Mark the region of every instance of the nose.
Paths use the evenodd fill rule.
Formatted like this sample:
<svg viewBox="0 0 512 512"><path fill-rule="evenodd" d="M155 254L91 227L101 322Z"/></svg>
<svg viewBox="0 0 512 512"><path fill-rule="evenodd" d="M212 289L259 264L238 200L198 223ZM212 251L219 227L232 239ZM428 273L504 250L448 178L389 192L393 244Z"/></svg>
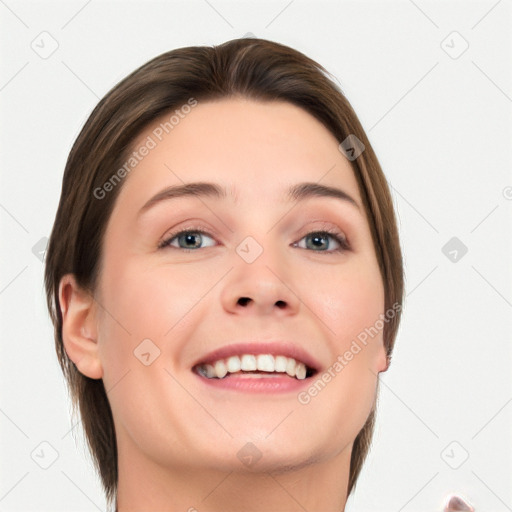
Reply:
<svg viewBox="0 0 512 512"><path fill-rule="evenodd" d="M235 262L235 268L227 274L221 298L224 309L231 314L246 315L267 315L288 316L297 314L300 307L301 301L297 293L294 289L296 282L290 269L285 269L283 260L279 261L278 257L272 257L266 250L261 256L251 263L247 263L241 259Z"/></svg>

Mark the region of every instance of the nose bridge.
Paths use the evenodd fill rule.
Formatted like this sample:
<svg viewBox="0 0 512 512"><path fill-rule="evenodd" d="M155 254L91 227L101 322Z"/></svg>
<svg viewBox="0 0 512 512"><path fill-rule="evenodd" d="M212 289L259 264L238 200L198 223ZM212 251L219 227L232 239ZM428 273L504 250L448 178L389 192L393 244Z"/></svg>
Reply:
<svg viewBox="0 0 512 512"><path fill-rule="evenodd" d="M274 309L296 312L300 301L293 292L293 279L289 271L290 267L286 259L286 247L276 239L276 231L260 227L266 224L261 222L258 230L251 235L247 235L236 247L233 256L233 271L229 273L223 292L223 299L224 307L232 312L250 309L263 313L270 314Z"/></svg>

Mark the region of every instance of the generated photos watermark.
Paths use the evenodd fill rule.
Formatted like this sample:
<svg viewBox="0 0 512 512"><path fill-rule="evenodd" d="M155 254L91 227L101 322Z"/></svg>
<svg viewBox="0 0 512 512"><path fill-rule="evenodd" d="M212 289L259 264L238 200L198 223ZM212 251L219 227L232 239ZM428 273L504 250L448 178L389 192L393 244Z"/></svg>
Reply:
<svg viewBox="0 0 512 512"><path fill-rule="evenodd" d="M384 313L379 315L379 319L370 327L366 328L358 334L357 338L352 341L350 348L336 358L336 361L323 372L307 390L301 392L296 396L300 404L306 405L323 390L328 383L332 381L367 344L369 340L374 338L383 328L385 324L395 317L402 307L400 303L396 303Z"/></svg>
<svg viewBox="0 0 512 512"><path fill-rule="evenodd" d="M137 150L133 151L122 166L100 187L96 187L93 192L94 197L99 200L104 199L108 193L112 191L153 149L157 147L158 143L178 125L182 119L184 119L199 102L191 96L186 103L176 110L165 120L152 130L152 134L147 136L143 143L139 146Z"/></svg>

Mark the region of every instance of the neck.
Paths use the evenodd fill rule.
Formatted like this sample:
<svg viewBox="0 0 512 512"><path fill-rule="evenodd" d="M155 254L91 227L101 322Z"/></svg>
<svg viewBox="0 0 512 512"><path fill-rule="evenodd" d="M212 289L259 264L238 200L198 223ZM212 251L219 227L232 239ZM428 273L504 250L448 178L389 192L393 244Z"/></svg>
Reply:
<svg viewBox="0 0 512 512"><path fill-rule="evenodd" d="M116 512L137 512L157 510L161 512L238 512L242 510L249 512L261 512L271 510L283 512L343 512L346 504L351 450L351 446L328 460L308 464L302 467L258 472L249 469L228 471L222 471L200 467L164 467L136 450L126 450L124 445L119 451L118 467L119 471Z"/></svg>

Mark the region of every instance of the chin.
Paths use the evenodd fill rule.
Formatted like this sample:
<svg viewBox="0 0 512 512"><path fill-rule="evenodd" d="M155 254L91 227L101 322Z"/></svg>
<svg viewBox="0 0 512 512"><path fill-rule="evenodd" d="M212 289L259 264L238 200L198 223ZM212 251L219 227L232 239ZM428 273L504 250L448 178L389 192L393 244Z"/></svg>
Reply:
<svg viewBox="0 0 512 512"><path fill-rule="evenodd" d="M248 473L277 474L295 471L325 459L326 455L313 446L297 446L297 444L285 446L274 441L241 441L237 439L233 441L225 451L217 455L211 454L214 467L227 472Z"/></svg>

